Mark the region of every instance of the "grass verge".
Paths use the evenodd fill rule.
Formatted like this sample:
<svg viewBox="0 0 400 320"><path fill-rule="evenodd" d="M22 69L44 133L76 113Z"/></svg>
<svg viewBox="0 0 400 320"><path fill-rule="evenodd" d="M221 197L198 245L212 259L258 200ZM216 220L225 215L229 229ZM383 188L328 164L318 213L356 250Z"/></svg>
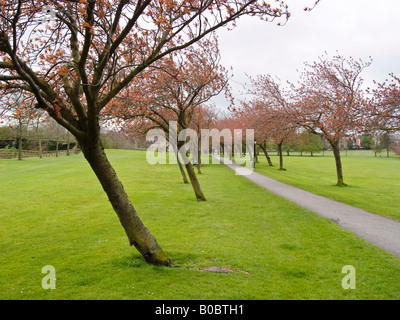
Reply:
<svg viewBox="0 0 400 320"><path fill-rule="evenodd" d="M342 156L342 161L344 176L344 182L348 185L342 188L335 185L336 181L335 161L333 157L325 156L316 156L312 157L306 156L284 156L284 163L285 171L276 170L279 162L278 157L272 155L272 160L275 166L269 167L264 156L260 156L255 171L277 180L334 200L358 207L370 212L391 218L400 221L400 169L400 157L394 156L388 158L384 157L362 156L358 154L355 156Z"/></svg>
<svg viewBox="0 0 400 320"><path fill-rule="evenodd" d="M148 265L129 243L105 195L82 155L54 158L15 160L0 160L0 272L0 299L224 299L253 300L276 299L400 299L400 259L364 241L330 221L297 206L260 188L223 165L205 165L199 179L208 201L197 203L190 185L182 184L177 165L148 165L144 152L107 150L108 155L142 219L172 259L174 265L168 268ZM43 290L41 283L44 276L41 272L44 265L53 265L56 271L56 290ZM356 273L356 290L342 288L342 268L347 265L355 266ZM202 271L198 268L209 266L223 267L238 271L225 274Z"/></svg>

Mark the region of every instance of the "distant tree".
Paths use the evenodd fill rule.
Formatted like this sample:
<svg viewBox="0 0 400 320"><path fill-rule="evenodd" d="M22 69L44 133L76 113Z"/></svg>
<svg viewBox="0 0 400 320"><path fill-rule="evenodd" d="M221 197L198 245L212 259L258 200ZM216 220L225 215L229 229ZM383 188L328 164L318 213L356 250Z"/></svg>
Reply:
<svg viewBox="0 0 400 320"><path fill-rule="evenodd" d="M355 147L354 146L355 144L353 139L351 138L347 140L347 149L351 149Z"/></svg>
<svg viewBox="0 0 400 320"><path fill-rule="evenodd" d="M11 94L9 95L7 101L4 101L3 108L4 115L7 119L10 126L16 129L16 138L14 147L18 150L18 160L22 160L22 153L23 149L28 149L29 143L28 139L26 138L26 134L31 123L37 116L38 112L31 107L32 103L32 99L25 92L21 90L16 90Z"/></svg>
<svg viewBox="0 0 400 320"><path fill-rule="evenodd" d="M203 137L207 140L208 136L203 136L202 129L206 129L211 130L215 127L216 122L218 119L218 115L219 113L215 104L209 104L207 105L201 105L197 108L195 110L190 126L190 128L195 130L199 139L198 142L198 162L196 166L199 174L202 173L201 168L201 163L202 159L201 155L202 151L209 151L207 150L201 150L202 142Z"/></svg>
<svg viewBox="0 0 400 320"><path fill-rule="evenodd" d="M391 150L397 154L400 155L400 143L398 142L393 142L391 145Z"/></svg>
<svg viewBox="0 0 400 320"><path fill-rule="evenodd" d="M371 109L366 126L369 130L381 130L385 132L394 132L400 130L400 78L392 74L390 74L391 79L382 83L378 83L376 88L372 91L373 97L370 102Z"/></svg>
<svg viewBox="0 0 400 320"><path fill-rule="evenodd" d="M196 117L199 125L204 115L200 113L204 105L213 97L219 94L227 88L228 80L227 70L220 63L220 56L217 38L199 40L197 46L189 48L173 55L169 55L147 70L142 72L143 77L136 79L119 100L104 110L111 117L116 117L122 119L124 128L135 131L135 126L128 123L132 121L137 125L137 118L142 118L148 129L160 128L168 137L172 129L175 130L176 139L168 142L170 146L179 151L195 194L197 201L206 201L205 197L193 167L193 164L186 155L186 151L182 149L186 142L176 138L187 129L192 129L196 127L192 122ZM177 128L171 128L170 122L177 123ZM194 157L198 158L198 152Z"/></svg>
<svg viewBox="0 0 400 320"><path fill-rule="evenodd" d="M361 136L361 146L368 149L372 149L375 144L375 140L373 136L369 134L368 134Z"/></svg>
<svg viewBox="0 0 400 320"><path fill-rule="evenodd" d="M37 114L33 125L35 134L38 142L38 149L39 157L42 158L43 156L43 149L42 142L43 134L43 130L42 126L44 122L45 123L48 118L48 117L43 110L37 110Z"/></svg>
<svg viewBox="0 0 400 320"><path fill-rule="evenodd" d="M47 147L49 151L55 151L56 158L57 157L59 156L60 144L61 142L66 140L67 134L67 133L66 129L59 125L54 119L50 118L42 125L42 128L48 138Z"/></svg>
<svg viewBox="0 0 400 320"><path fill-rule="evenodd" d="M252 113L255 118L257 132L262 132L264 140L268 137L277 145L280 161L279 169L284 171L283 162L283 144L292 140L296 133L298 127L294 119L294 117L290 91L282 85L279 79L273 79L271 75L259 75L254 79L250 78L252 86L248 92L255 96L248 104L252 109Z"/></svg>
<svg viewBox="0 0 400 320"><path fill-rule="evenodd" d="M9 139L13 137L13 135L12 128L9 126L0 126L0 139Z"/></svg>
<svg viewBox="0 0 400 320"><path fill-rule="evenodd" d="M365 68L369 66L372 62L365 62L351 58L347 59L339 55L332 58L325 56L310 64L306 63L306 71L301 75L300 84L296 89L297 93L296 97L297 101L295 105L295 117L298 124L309 131L326 139L329 143L334 154L336 166L337 178L337 186L344 186L343 172L340 153L340 140L348 132L362 126L362 121L365 117L365 103L361 86L362 82L360 75Z"/></svg>
<svg viewBox="0 0 400 320"><path fill-rule="evenodd" d="M393 142L391 133L389 132L391 131L384 131L380 138L380 143L383 149L386 149L387 157L389 157L390 146L392 143Z"/></svg>
<svg viewBox="0 0 400 320"><path fill-rule="evenodd" d="M322 148L322 142L320 136L309 132L310 131L304 130L296 136L297 144L297 150L302 153L304 152L309 153L310 153L312 157L314 153L321 152Z"/></svg>
<svg viewBox="0 0 400 320"><path fill-rule="evenodd" d="M394 74L390 74L390 79L385 81L382 83L376 83L376 87L371 91L372 97L369 101L370 112L366 118L365 125L365 130L367 133L376 135L380 139L376 141L376 146L381 150L386 149L387 157L389 157L389 151L392 143L391 138L392 134L400 130L400 78L395 76Z"/></svg>
<svg viewBox="0 0 400 320"><path fill-rule="evenodd" d="M295 132L292 137L291 137L286 141L284 142L282 147L284 151L286 151L287 156L290 156L290 152L295 151L299 148L298 147L297 135Z"/></svg>
<svg viewBox="0 0 400 320"><path fill-rule="evenodd" d="M270 138L269 136L270 132L268 130L264 130L268 127L260 124L264 121L259 117L260 115L256 109L252 102L240 101L240 105L231 108L232 118L230 121L232 125L230 125L232 134L234 134L234 129L240 129L244 134L246 131L246 129L254 129L254 140L257 146L259 146L264 153L269 165L273 166L271 159L268 153L267 143ZM253 161L253 155L254 151L244 149L243 151L244 153L248 152L250 156L250 160ZM242 145L247 147L246 141L246 137L245 133L242 137ZM255 153L256 161L258 161L257 152Z"/></svg>

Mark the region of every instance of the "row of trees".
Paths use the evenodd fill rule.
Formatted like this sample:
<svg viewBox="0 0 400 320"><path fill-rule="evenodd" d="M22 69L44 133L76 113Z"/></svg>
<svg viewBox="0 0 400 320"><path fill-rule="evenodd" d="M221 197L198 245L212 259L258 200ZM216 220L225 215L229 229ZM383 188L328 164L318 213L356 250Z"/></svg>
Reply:
<svg viewBox="0 0 400 320"><path fill-rule="evenodd" d="M176 136L185 129L191 129L198 133L202 129L215 127L220 130L254 128L256 142L267 154L267 142L273 141L280 152L280 168L283 168L283 146L301 132L305 145L315 143L315 135L325 139L334 151L339 185L344 185L340 156L339 140L346 134L377 131L393 132L399 129L399 104L400 80L393 75L390 80L369 91L362 89L361 72L372 63L335 56L331 59L326 56L307 66L298 84L285 84L269 75L261 75L252 80L249 92L254 98L244 101L234 102L229 93L230 72L221 66L217 40L212 32L244 15L256 15L268 21L290 17L284 2L278 2L276 8L264 2L252 1L208 1L156 2L148 1L133 3L125 1L112 2L104 1L51 1L55 13L54 20L42 27L46 13L24 1L12 1L0 7L0 49L1 53L0 72L3 94L4 115L27 113L29 118L34 118L33 113L44 112L75 137L108 197L128 237L130 244L135 246L148 262L169 266L170 260L140 219L104 152L100 128L102 123L131 135L143 135L152 128L158 128L169 134L171 121L177 121ZM197 201L205 201L193 164L187 160L187 151L181 149L186 141L178 141L174 148L184 182L190 179ZM232 103L232 116L218 121L215 106L206 103L223 91Z"/></svg>
<svg viewBox="0 0 400 320"><path fill-rule="evenodd" d="M36 1L10 0L0 2L0 77L2 97L21 96L18 103L25 109L44 111L76 138L86 159L99 180L123 227L131 245L135 246L147 262L160 265L170 265L171 260L141 220L103 150L100 129L103 113L116 115L114 110L130 105L132 110L146 116L157 116L158 108L146 112L140 104L142 95L152 97L152 83L159 69L171 67L170 76L176 75L176 64L181 59L196 62L194 50L205 50L206 41L212 41L212 33L221 27L233 27L237 19L244 15L257 17L268 22L276 20L285 21L291 16L284 1L269 2L253 0L214 0L199 1L195 0L161 1L144 0L132 1L85 0L77 1ZM194 116L183 105L180 109L180 125L185 125L184 115ZM179 87L171 95L178 97L186 87ZM186 51L187 56L179 58L182 51ZM139 105L133 105L132 101L138 101ZM195 99L188 96L188 102ZM176 109L169 112L176 114ZM52 10L42 10L46 7Z"/></svg>
<svg viewBox="0 0 400 320"><path fill-rule="evenodd" d="M219 94L224 90L228 93L228 72L220 63L220 55L216 36L199 40L196 45L167 56L161 61L156 63L151 67L141 73L141 77L134 81L132 86L123 91L114 102L105 108L102 115L107 117L110 121L127 134L136 135L144 135L151 129L157 128L163 131L168 138L173 129L173 137L178 137L181 132L190 128L199 132L213 116L209 108L204 106L211 98ZM192 163L187 160L187 150L181 149L185 142L174 139L170 143L174 149L184 181L187 181L183 166L184 166L198 201L206 201L205 196L201 188ZM176 129L169 126L173 120L177 125ZM177 145L172 143L177 140Z"/></svg>
<svg viewBox="0 0 400 320"><path fill-rule="evenodd" d="M22 151L25 150L35 151L41 159L44 151L55 151L57 156L58 150L72 150L76 144L72 135L67 131L56 123L53 119L34 116L35 117L25 117L23 113L15 112L9 112L5 122L8 124L0 127L0 149L16 149L18 152L18 159L22 161Z"/></svg>
<svg viewBox="0 0 400 320"><path fill-rule="evenodd" d="M133 88L116 104L105 110L104 115L126 133L144 136L149 129L160 128L168 136L171 132L170 122L175 121L178 125L176 136L184 129L192 128L201 137L200 129L216 128L220 131L230 130L233 137L235 129L255 128L255 139L259 147L263 150L270 165L273 165L267 150L271 142L277 147L280 157L280 169L283 169L283 150L295 148L301 152L318 152L322 147L322 143L327 143L334 154L337 172L337 186L345 186L344 182L340 151L351 147L351 139L343 143L345 137L362 137L362 145L377 150L384 145L389 148L388 136L399 129L398 106L391 100L397 92L393 86L397 78L392 75L392 81L378 85L374 90L362 88L361 72L372 63L337 56L330 58L326 55L310 65L306 63L306 70L301 75L298 85L288 83L285 87L280 80L268 75L261 75L251 81L251 85L248 91L252 96L250 100L235 102L230 95L228 85L229 73L220 65L217 39L200 42L198 47L165 60L150 74L145 73L141 81L146 83L147 91L135 91L139 86ZM214 96L219 94L223 89L231 102L232 114L219 120L214 106L205 104ZM206 200L195 173L192 162L183 161L198 202ZM184 182L188 182L180 159L186 158L185 152L178 153L185 141L181 141L174 148ZM200 173L200 162L197 166ZM371 140L372 134L376 137Z"/></svg>
<svg viewBox="0 0 400 320"><path fill-rule="evenodd" d="M48 17L41 7L26 1L9 1L0 4L0 78L4 110L3 115L20 112L43 112L74 136L107 195L130 241L150 264L170 265L171 260L142 222L105 154L101 134L101 124L120 130L129 135L145 135L148 130L159 127L169 137L171 120L177 122L176 137L187 128L199 133L201 129L212 128L233 130L253 128L258 145L267 153L267 143L273 140L280 152L280 167L283 168L283 145L301 133L308 144L317 136L327 141L334 153L339 185L344 185L339 142L344 135L377 132L393 132L400 129L400 79L391 74L391 79L369 90L363 90L361 72L372 63L337 56L332 58L326 56L306 66L297 84L285 84L269 75L261 75L251 80L250 92L252 99L236 102L230 97L228 84L230 72L221 65L217 39L212 33L219 28L231 25L242 15L258 16L267 21L278 19L285 21L289 16L288 9L282 0L272 5L266 2L233 0L227 1L102 1L37 1L42 5L52 5L54 17ZM187 151L182 148L185 141L178 141L174 148L183 180L190 181L197 201L205 201L206 197L200 186L193 164L187 160ZM218 119L215 106L209 103L210 99L224 91L231 103L232 115L223 119ZM48 18L47 25L42 24Z"/></svg>
<svg viewBox="0 0 400 320"><path fill-rule="evenodd" d="M260 75L255 78L250 78L251 84L249 91L253 98L240 102L239 106L233 108L233 116L235 120L227 119L227 123L231 122L237 125L239 119L243 127L256 127L256 139L262 149L267 140L273 140L276 144L281 155L279 168L283 169L282 149L283 143L290 141L301 130L305 130L310 133L320 137L328 142L334 154L337 174L337 186L345 186L344 182L340 151L340 140L347 135L359 136L366 134L372 135L393 133L400 129L400 79L392 74L390 80L376 85L374 89L364 89L361 75L364 69L371 65L371 61L365 62L351 58L347 59L339 55L330 58L327 54L314 63L305 63L305 71L301 74L297 84L285 83L269 75Z"/></svg>

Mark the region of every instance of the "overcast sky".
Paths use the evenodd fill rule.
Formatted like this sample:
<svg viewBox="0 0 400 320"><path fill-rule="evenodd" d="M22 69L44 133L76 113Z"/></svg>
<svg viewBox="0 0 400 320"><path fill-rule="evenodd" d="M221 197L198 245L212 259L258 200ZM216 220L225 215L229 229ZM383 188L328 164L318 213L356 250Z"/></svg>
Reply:
<svg viewBox="0 0 400 320"><path fill-rule="evenodd" d="M371 66L365 70L362 76L365 80L365 85L372 85L372 79L381 82L388 78L389 72L400 76L400 0L323 0L310 12L304 12L304 7L313 5L314 0L286 0L292 15L286 25L279 27L276 22L268 23L261 21L257 18L243 17L239 19L237 27L231 31L222 30L218 31L222 62L227 67L233 67L234 76L231 83L235 97L240 99L240 93L243 89L240 83L248 82L246 74L253 76L260 74L268 74L275 75L284 81L296 82L299 74L304 68L304 62L312 62L327 52L330 57L338 53L346 57L360 58L367 62L370 56L373 61ZM222 96L212 100L219 106L223 108L227 105Z"/></svg>

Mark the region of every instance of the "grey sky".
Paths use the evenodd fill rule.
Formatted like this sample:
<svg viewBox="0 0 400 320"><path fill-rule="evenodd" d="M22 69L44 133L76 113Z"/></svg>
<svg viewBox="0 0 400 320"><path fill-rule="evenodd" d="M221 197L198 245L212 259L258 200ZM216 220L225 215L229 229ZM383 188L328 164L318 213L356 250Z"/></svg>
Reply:
<svg viewBox="0 0 400 320"><path fill-rule="evenodd" d="M360 58L366 61L371 57L373 61L371 66L365 70L362 76L365 80L365 85L372 85L373 80L381 82L388 78L389 73L400 75L400 0L323 0L310 12L303 11L304 7L313 5L314 0L286 0L292 15L285 26L277 27L276 22L268 23L260 21L256 18L245 17L238 20L238 26L231 31L221 30L218 33L223 64L227 67L233 66L234 77L231 83L235 97L240 99L241 83L248 82L245 73L254 76L258 74L267 74L276 75L284 81L288 80L294 83L298 78L298 73L304 69L304 62L311 62L327 52L330 57L338 53L347 57L351 56L356 59ZM220 107L226 106L225 100L220 97L213 99Z"/></svg>

